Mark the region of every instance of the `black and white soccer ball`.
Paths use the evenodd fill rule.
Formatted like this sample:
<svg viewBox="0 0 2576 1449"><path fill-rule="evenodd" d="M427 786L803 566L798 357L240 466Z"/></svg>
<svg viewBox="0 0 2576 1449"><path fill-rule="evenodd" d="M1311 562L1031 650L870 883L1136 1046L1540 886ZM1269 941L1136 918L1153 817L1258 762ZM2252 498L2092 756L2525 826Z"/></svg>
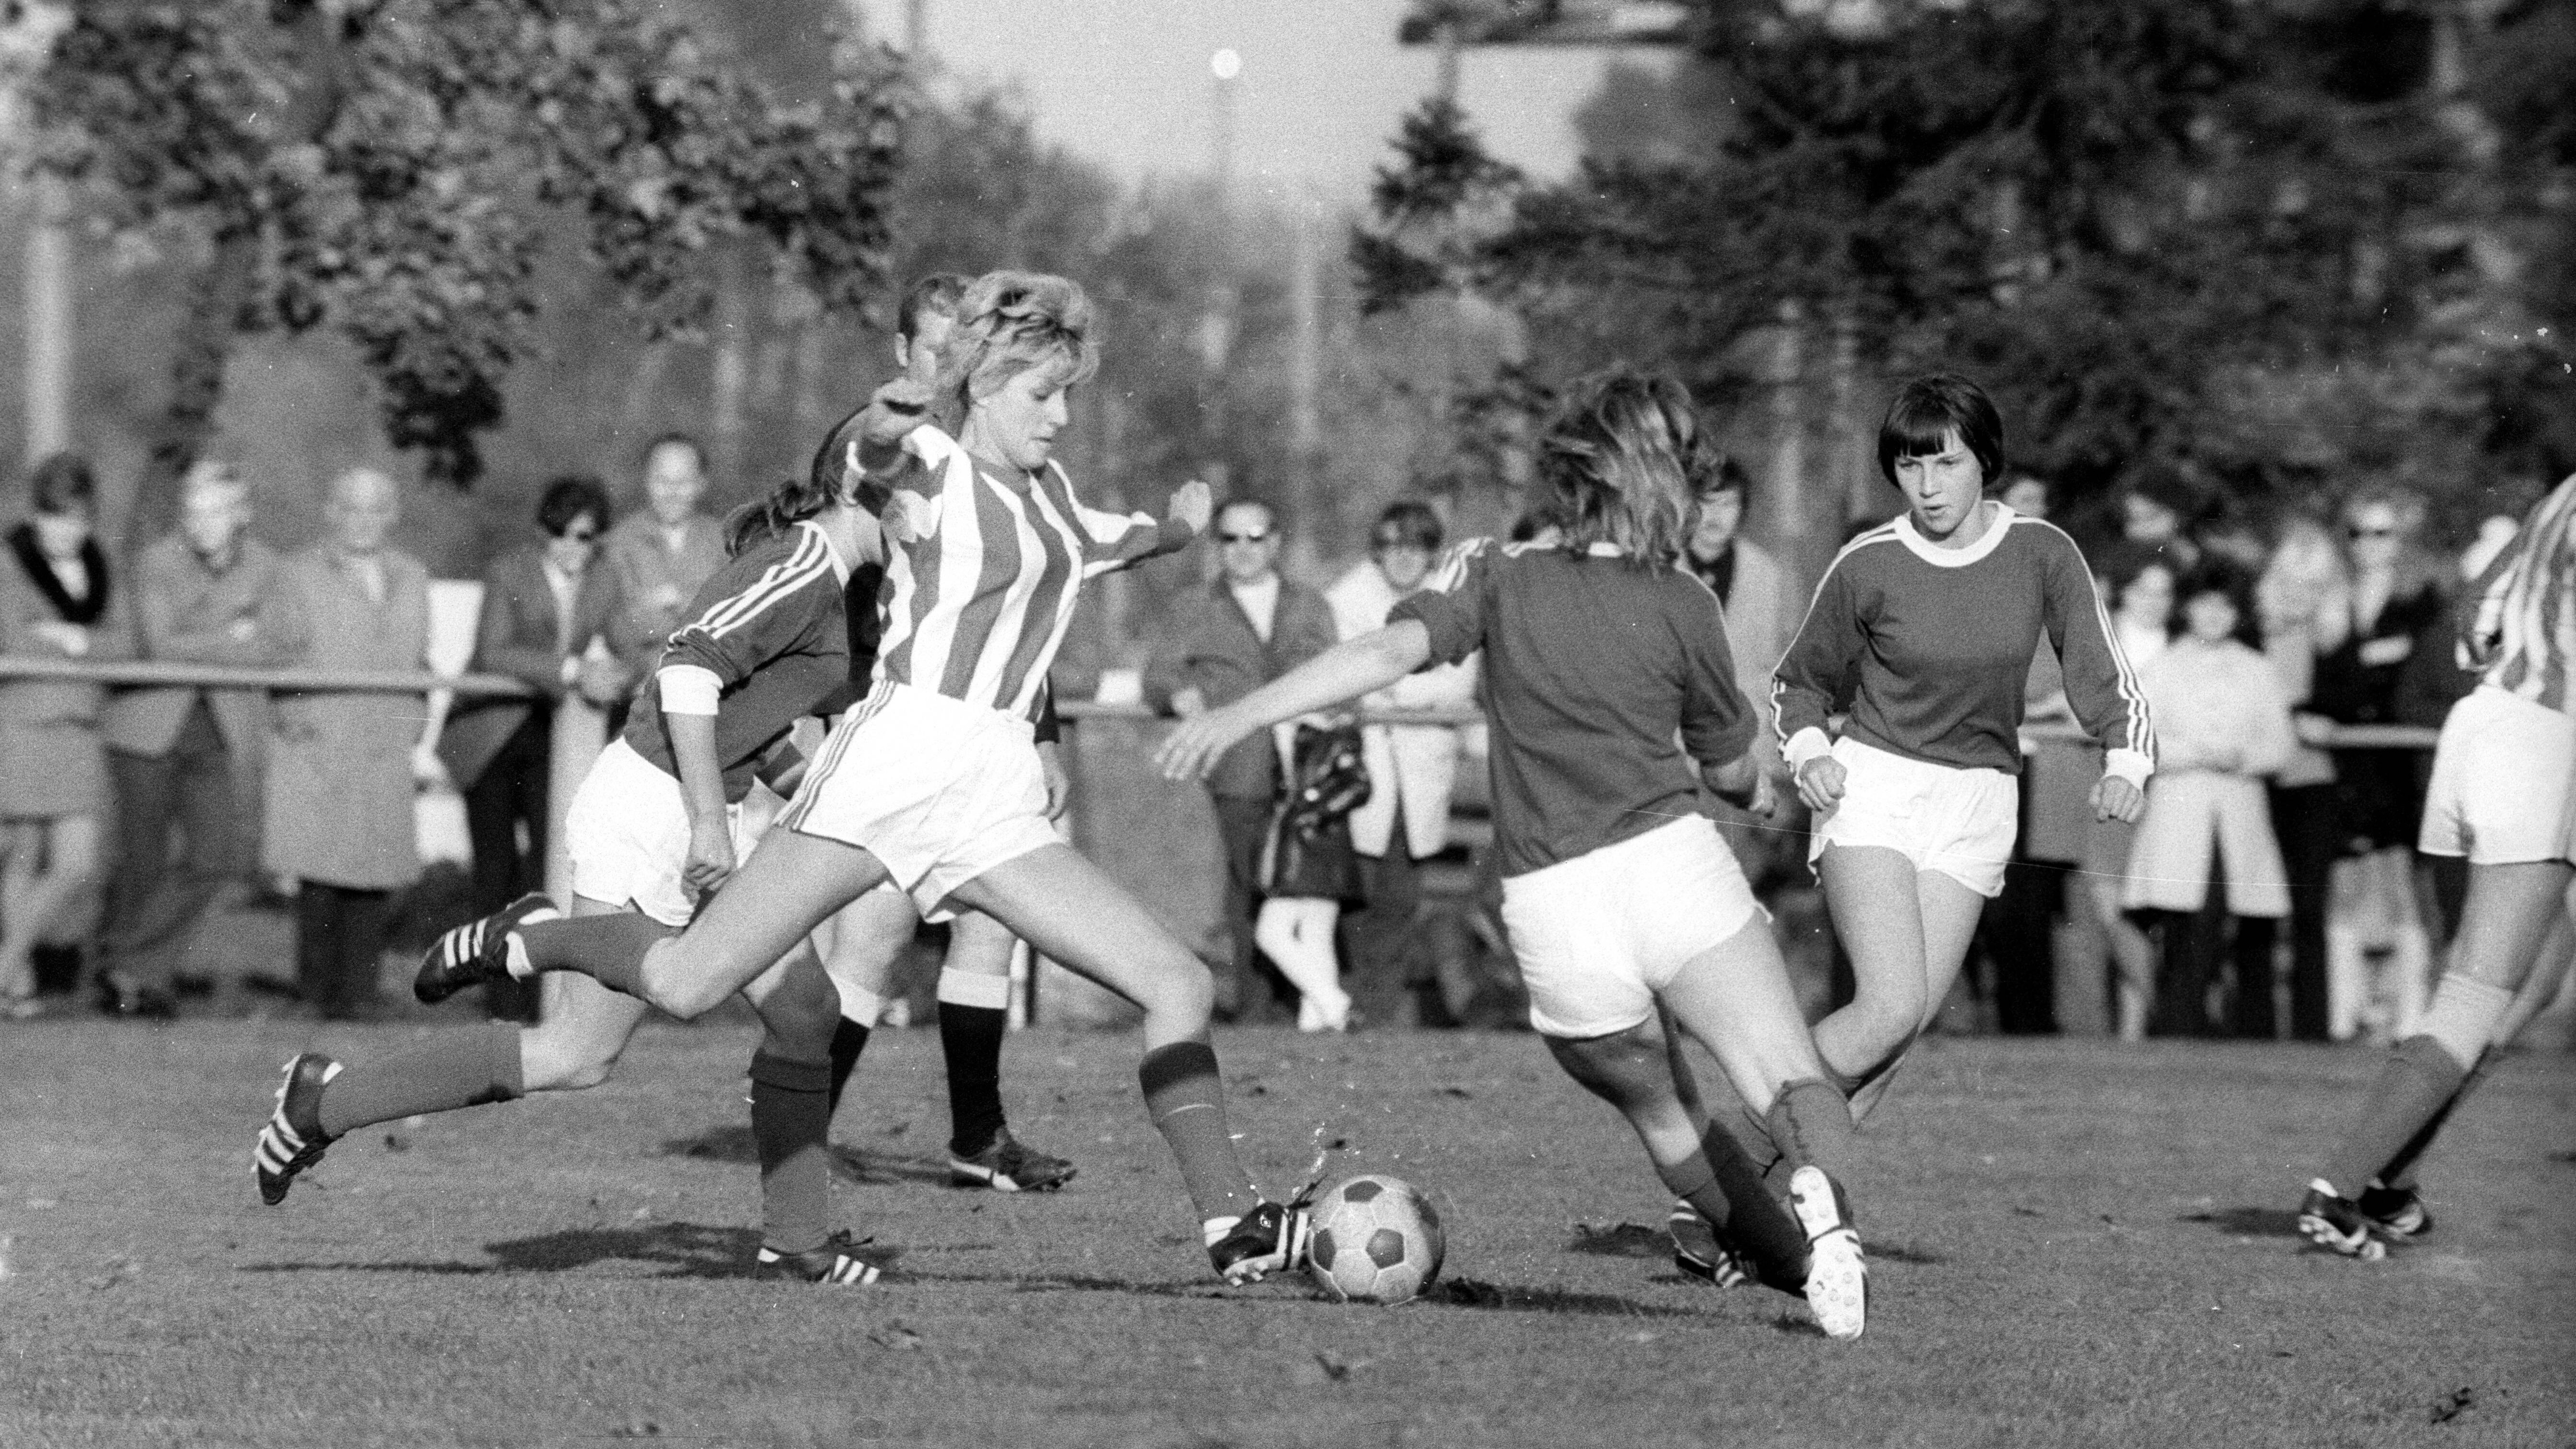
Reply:
<svg viewBox="0 0 2576 1449"><path fill-rule="evenodd" d="M1392 1305L1414 1298L1435 1280L1446 1249L1439 1214L1425 1196L1403 1180L1381 1175L1360 1175L1334 1186L1313 1203L1308 1269L1325 1295L1336 1300Z"/></svg>

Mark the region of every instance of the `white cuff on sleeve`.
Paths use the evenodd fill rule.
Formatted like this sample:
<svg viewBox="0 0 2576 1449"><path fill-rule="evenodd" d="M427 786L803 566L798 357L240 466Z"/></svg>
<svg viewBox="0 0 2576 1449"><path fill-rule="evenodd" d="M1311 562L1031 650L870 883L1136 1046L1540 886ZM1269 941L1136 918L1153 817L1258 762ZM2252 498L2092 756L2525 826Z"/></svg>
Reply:
<svg viewBox="0 0 2576 1449"><path fill-rule="evenodd" d="M723 681L714 672L698 665L677 664L663 667L656 674L660 705L665 714L707 716L716 715Z"/></svg>
<svg viewBox="0 0 2576 1449"><path fill-rule="evenodd" d="M2111 749L2106 752L2104 774L2126 780L2134 786L2143 789L2148 779L2155 771L2155 764L2152 758L2143 752L2127 749Z"/></svg>
<svg viewBox="0 0 2576 1449"><path fill-rule="evenodd" d="M1830 753L1832 741L1820 727L1806 727L1791 738L1783 751L1783 760L1793 775L1808 761Z"/></svg>
<svg viewBox="0 0 2576 1449"><path fill-rule="evenodd" d="M568 655L561 660L559 667L559 678L562 685L568 688L578 682L582 666L582 660L577 656Z"/></svg>

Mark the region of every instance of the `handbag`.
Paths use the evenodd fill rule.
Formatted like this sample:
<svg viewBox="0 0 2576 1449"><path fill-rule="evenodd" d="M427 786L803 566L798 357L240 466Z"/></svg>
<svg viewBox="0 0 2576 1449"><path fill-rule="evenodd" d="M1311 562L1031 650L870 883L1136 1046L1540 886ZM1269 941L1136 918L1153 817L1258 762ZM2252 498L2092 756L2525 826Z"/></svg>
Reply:
<svg viewBox="0 0 2576 1449"><path fill-rule="evenodd" d="M1373 788L1363 760L1360 728L1354 722L1325 727L1300 724L1294 730L1288 786L1275 806L1257 877L1263 893L1345 895L1347 889L1336 880L1330 890L1311 878L1317 873L1311 861L1326 835L1369 799ZM1355 873L1355 865L1341 862L1325 864L1334 874Z"/></svg>

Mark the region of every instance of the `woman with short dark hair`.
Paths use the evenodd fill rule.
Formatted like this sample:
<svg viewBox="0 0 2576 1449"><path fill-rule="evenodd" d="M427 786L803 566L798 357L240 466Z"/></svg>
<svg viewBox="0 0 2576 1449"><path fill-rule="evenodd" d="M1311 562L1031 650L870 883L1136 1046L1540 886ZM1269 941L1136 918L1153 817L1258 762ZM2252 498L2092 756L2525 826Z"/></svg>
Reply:
<svg viewBox="0 0 2576 1449"><path fill-rule="evenodd" d="M109 790L104 747L98 729L103 687L76 680L20 679L0 685L0 930L0 1016L25 1017L37 1012L32 954L64 920L96 873ZM104 551L96 541L96 483L84 458L60 452L41 461L30 478L29 516L7 533L11 559L0 567L0 653L45 658L104 660L130 657L132 650Z"/></svg>
<svg viewBox="0 0 2576 1449"><path fill-rule="evenodd" d="M1986 899L1998 893L2017 829L2020 728L2029 663L2043 634L2061 657L2068 700L2079 723L2107 749L2105 773L2091 794L2098 818L2134 819L2154 757L2147 705L2108 625L2082 552L2054 525L2020 516L1987 494L2004 477L2003 424L1989 396L1963 376L1916 377L1897 391L1875 448L1882 475L1905 497L1907 512L1852 539L1831 564L1774 679L1775 726L1802 799L1818 814L1809 855L1854 968L1856 997L1816 1026L1817 1049L1865 1115L1953 985Z"/></svg>

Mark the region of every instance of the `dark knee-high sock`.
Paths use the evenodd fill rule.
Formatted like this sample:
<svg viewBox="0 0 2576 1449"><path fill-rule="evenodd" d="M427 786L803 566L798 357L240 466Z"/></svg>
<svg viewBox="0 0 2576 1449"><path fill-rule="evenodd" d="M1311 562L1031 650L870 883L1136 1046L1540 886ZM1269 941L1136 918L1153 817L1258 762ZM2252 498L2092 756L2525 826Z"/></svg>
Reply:
<svg viewBox="0 0 2576 1449"><path fill-rule="evenodd" d="M2417 1035L2397 1044L2358 1114L2325 1164L2324 1177L2342 1197L2356 1197L2371 1178L2379 1176L2440 1113L2467 1079L2467 1071L2430 1035Z"/></svg>
<svg viewBox="0 0 2576 1449"><path fill-rule="evenodd" d="M1702 1138L1701 1151L1678 1165L1657 1167L1668 1188L1691 1203L1733 1248L1742 1253L1762 1283L1794 1293L1806 1278L1808 1251L1805 1235L1765 1183L1761 1169L1729 1130L1713 1121Z"/></svg>
<svg viewBox="0 0 2576 1449"><path fill-rule="evenodd" d="M524 1094L518 1026L510 1023L488 1023L457 1032L443 1032L431 1040L377 1062L348 1065L324 1088L318 1114L323 1131L335 1137L379 1122L517 1098Z"/></svg>
<svg viewBox="0 0 2576 1449"><path fill-rule="evenodd" d="M1007 1024L1007 1011L943 1001L938 1004L938 1022L946 1064L952 1124L951 1152L969 1156L988 1148L1007 1122L999 1090L999 1065Z"/></svg>
<svg viewBox="0 0 2576 1449"><path fill-rule="evenodd" d="M2490 1047L2481 1053L2459 1086L2436 1113L2379 1172L2381 1185L2392 1188L2410 1188L2415 1185L2417 1163L2458 1107L2489 1077L2498 1058L2497 1049Z"/></svg>
<svg viewBox="0 0 2576 1449"><path fill-rule="evenodd" d="M830 1077L827 1098L827 1115L835 1115L849 1079L855 1069L871 1034L870 1028L844 1017L836 1025L830 1046Z"/></svg>
<svg viewBox="0 0 2576 1449"><path fill-rule="evenodd" d="M1193 1206L1202 1220L1242 1215L1258 1204L1259 1194L1240 1164L1228 1131L1219 1066L1211 1045L1200 1041L1180 1041L1149 1051L1140 1063L1139 1077L1149 1116L1175 1155Z"/></svg>
<svg viewBox="0 0 2576 1449"><path fill-rule="evenodd" d="M1856 1128L1844 1093L1831 1082L1813 1078L1783 1084L1768 1114L1771 1136L1785 1158L1796 1166L1813 1165L1822 1170L1849 1194L1857 1164Z"/></svg>
<svg viewBox="0 0 2576 1449"><path fill-rule="evenodd" d="M805 1252L820 1246L828 1235L830 1221L828 1140L830 1069L827 1064L791 1061L763 1051L756 1052L750 1071L752 1122L760 1163L765 1245L782 1253Z"/></svg>
<svg viewBox="0 0 2576 1449"><path fill-rule="evenodd" d="M516 932L525 947L528 962L535 971L569 971L588 976L613 990L643 999L642 962L653 944L674 932L669 928L639 913L623 912L606 915L562 918L523 925Z"/></svg>

